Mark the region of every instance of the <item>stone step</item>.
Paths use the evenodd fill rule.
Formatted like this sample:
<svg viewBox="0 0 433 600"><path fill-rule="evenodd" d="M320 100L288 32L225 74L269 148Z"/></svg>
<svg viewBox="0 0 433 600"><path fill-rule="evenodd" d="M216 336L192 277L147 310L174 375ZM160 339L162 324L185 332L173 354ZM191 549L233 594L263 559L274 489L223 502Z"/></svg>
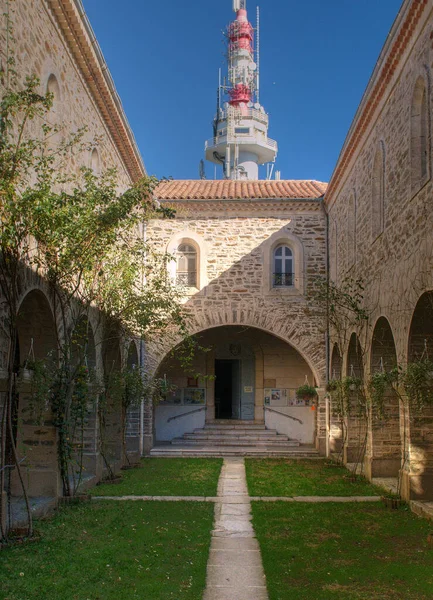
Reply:
<svg viewBox="0 0 433 600"><path fill-rule="evenodd" d="M263 423L259 423L252 421L240 421L229 420L225 421L217 421L213 423L209 423L205 424L204 429L222 429L227 430L241 428L239 429L260 430L265 430L266 428Z"/></svg>
<svg viewBox="0 0 433 600"><path fill-rule="evenodd" d="M243 436L231 436L230 438L225 436L207 436L190 434L186 434L180 438L189 441L195 441L203 443L209 443L213 444L224 443L237 443L242 442L248 445L262 443L260 444L285 443L292 441L286 436L278 436L262 438Z"/></svg>
<svg viewBox="0 0 433 600"><path fill-rule="evenodd" d="M183 438L174 438L171 443L176 446L183 445L187 446L192 445L211 447L220 446L230 446L253 447L266 447L264 448L273 447L299 447L300 443L295 440L274 440L270 441L262 440L225 440L227 439L217 440L187 439Z"/></svg>
<svg viewBox="0 0 433 600"><path fill-rule="evenodd" d="M251 435L243 433L232 435L220 434L216 434L210 435L205 432L196 432L192 433L185 433L183 437L187 439L192 439L227 440L234 439L257 440L262 440L289 439L288 436L275 434L261 435Z"/></svg>
<svg viewBox="0 0 433 600"><path fill-rule="evenodd" d="M266 450L262 448L240 447L220 447L216 446L212 448L206 447L185 447L181 446L177 447L168 445L163 447L156 447L150 451L150 457L202 457L206 458L215 457L233 456L242 457L256 457L260 458L271 457L284 457L296 459L308 458L311 459L317 459L321 458L317 450L308 447L304 448L272 449Z"/></svg>
<svg viewBox="0 0 433 600"><path fill-rule="evenodd" d="M221 428L215 429L211 429L201 428L194 430L193 434L205 435L209 436L215 436L236 437L240 435L260 437L273 436L279 435L276 430L251 430L242 428L236 429L232 429L228 430ZM191 435L190 433L187 435Z"/></svg>

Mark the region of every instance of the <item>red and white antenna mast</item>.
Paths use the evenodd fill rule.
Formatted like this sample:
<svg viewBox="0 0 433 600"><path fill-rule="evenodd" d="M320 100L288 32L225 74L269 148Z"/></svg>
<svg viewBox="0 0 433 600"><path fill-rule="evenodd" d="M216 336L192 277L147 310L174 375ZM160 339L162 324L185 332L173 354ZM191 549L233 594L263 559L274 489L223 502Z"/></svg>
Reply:
<svg viewBox="0 0 433 600"><path fill-rule="evenodd" d="M206 143L206 158L212 162L223 165L225 177L231 179L243 179L258 180L259 165L275 161L277 153L277 143L267 137L269 118L259 101L259 10L257 10L257 37L254 30L248 19L245 0L233 0L233 8L237 18L229 24L226 35L228 42L228 73L223 85L219 85L217 114L214 121L214 138ZM221 96L226 97L226 102L221 106ZM255 36L258 40L255 46Z"/></svg>

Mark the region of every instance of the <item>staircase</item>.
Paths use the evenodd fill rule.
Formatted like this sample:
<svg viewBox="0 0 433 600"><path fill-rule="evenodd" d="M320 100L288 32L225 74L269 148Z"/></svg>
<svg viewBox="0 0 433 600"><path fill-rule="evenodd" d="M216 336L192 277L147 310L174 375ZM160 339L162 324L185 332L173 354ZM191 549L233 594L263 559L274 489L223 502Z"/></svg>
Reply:
<svg viewBox="0 0 433 600"><path fill-rule="evenodd" d="M159 443L151 451L150 456L155 457L174 457L178 456L203 457L228 456L252 456L263 457L276 456L298 458L313 458L318 457L318 453L314 447L309 445L301 445L299 441L290 439L274 430L267 429L263 423L251 421L218 420L190 433L186 433L180 438L173 439L171 443Z"/></svg>

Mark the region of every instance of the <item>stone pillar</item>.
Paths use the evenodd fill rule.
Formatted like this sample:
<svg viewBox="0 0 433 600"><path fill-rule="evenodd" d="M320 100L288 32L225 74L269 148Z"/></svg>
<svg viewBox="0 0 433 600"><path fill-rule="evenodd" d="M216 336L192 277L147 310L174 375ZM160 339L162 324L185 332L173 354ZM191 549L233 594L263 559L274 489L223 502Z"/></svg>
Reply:
<svg viewBox="0 0 433 600"><path fill-rule="evenodd" d="M400 430L400 402L398 397L394 390L390 389L387 393L384 399L383 415L371 413L369 425L367 450L364 463L364 471L367 478L371 480L376 477L397 477L401 467L402 457L402 444Z"/></svg>
<svg viewBox="0 0 433 600"><path fill-rule="evenodd" d="M318 396L316 408L316 437L315 444L317 449L322 455L326 455L326 439L327 435L326 418L326 390L323 388L318 388L317 390Z"/></svg>
<svg viewBox="0 0 433 600"><path fill-rule="evenodd" d="M206 373L207 377L206 384L206 423L211 423L215 421L215 378L214 380L215 372L215 352L212 350L206 354Z"/></svg>
<svg viewBox="0 0 433 600"><path fill-rule="evenodd" d="M433 408L424 408L421 415L412 415L409 421L409 415L406 415L407 457L403 468L400 473L401 477L401 494L403 499L407 501L412 500L433 501L433 426Z"/></svg>
<svg viewBox="0 0 433 600"><path fill-rule="evenodd" d="M263 352L255 347L254 349L256 358L255 363L255 421L265 421L264 402L264 365Z"/></svg>
<svg viewBox="0 0 433 600"><path fill-rule="evenodd" d="M29 497L38 497L42 496L54 498L61 494L61 483L58 471L57 444L57 432L55 427L52 423L52 415L50 411L41 416L40 425L29 412L28 397L31 391L31 384L29 380L20 384L19 391L19 412L17 442L17 447L21 458L25 458L21 468L24 481ZM22 492L21 484L15 470L11 479L11 492L13 496L19 496Z"/></svg>
<svg viewBox="0 0 433 600"><path fill-rule="evenodd" d="M143 456L149 456L150 452L154 445L154 408L152 399L146 399L144 403L143 425L142 440Z"/></svg>
<svg viewBox="0 0 433 600"><path fill-rule="evenodd" d="M345 418L345 424L347 432L343 452L343 460L344 464L356 463L360 458L361 446L365 437L367 427L367 423L355 416L350 416Z"/></svg>

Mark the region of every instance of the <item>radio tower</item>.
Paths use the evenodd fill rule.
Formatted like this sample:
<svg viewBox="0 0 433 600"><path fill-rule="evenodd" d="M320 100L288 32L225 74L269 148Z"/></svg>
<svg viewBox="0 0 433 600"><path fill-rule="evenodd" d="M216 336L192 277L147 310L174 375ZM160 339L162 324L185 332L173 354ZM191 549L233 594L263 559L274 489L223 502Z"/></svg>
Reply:
<svg viewBox="0 0 433 600"><path fill-rule="evenodd" d="M257 44L255 44L255 32L248 20L246 8L246 0L233 0L233 8L237 18L227 27L228 53L228 73L222 84L220 76L218 91L217 110L213 125L214 137L206 142L206 159L223 167L225 178L235 180L259 180L259 165L274 162L278 151L277 143L268 137L269 118L259 101L259 41L260 37L259 12L257 8Z"/></svg>

